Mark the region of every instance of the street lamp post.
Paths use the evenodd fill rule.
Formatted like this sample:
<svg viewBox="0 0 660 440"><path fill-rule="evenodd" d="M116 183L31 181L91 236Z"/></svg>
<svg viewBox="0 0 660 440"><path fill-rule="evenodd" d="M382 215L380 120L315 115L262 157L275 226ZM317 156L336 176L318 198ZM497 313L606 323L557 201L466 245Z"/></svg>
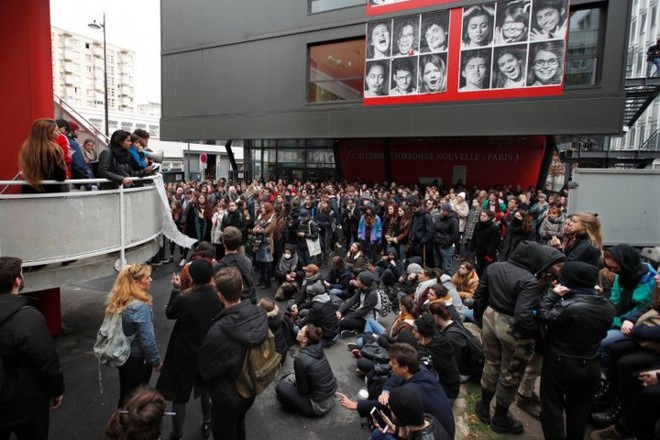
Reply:
<svg viewBox="0 0 660 440"><path fill-rule="evenodd" d="M102 29L103 33L103 49L104 71L104 123L105 133L106 137L109 137L109 119L108 96L108 78L107 55L106 32L106 23L105 12L103 12L103 18L101 23L99 23L95 20L87 25L93 29Z"/></svg>

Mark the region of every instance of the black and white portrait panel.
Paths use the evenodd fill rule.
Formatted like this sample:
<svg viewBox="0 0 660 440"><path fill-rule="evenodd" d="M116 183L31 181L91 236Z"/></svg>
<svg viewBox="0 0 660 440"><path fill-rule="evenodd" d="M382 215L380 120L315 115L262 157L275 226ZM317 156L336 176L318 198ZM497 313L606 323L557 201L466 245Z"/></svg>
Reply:
<svg viewBox="0 0 660 440"><path fill-rule="evenodd" d="M493 59L492 80L492 88L496 89L511 88L522 88L526 87L527 44L521 44L517 45L511 45L499 47L495 47Z"/></svg>
<svg viewBox="0 0 660 440"><path fill-rule="evenodd" d="M447 51L449 36L449 10L444 10L422 14L421 22L420 43L420 53L443 52Z"/></svg>
<svg viewBox="0 0 660 440"><path fill-rule="evenodd" d="M493 43L494 27L495 3L490 4L479 5L463 8L462 31L462 49L478 48L488 46Z"/></svg>
<svg viewBox="0 0 660 440"><path fill-rule="evenodd" d="M419 61L419 84L418 89L420 94L439 93L446 91L447 77L447 53L438 53L436 54L421 55Z"/></svg>
<svg viewBox="0 0 660 440"><path fill-rule="evenodd" d="M530 43L529 48L527 82L528 86L556 86L562 83L564 71L565 40L557 40L534 43Z"/></svg>
<svg viewBox="0 0 660 440"><path fill-rule="evenodd" d="M505 1L497 3L495 35L495 44L498 45L524 42L528 41L530 24L531 0L515 0L513 1Z"/></svg>
<svg viewBox="0 0 660 440"><path fill-rule="evenodd" d="M370 97L387 96L389 91L388 89L389 79L389 70L390 60L376 60L374 61L370 61L366 63L364 93L364 97Z"/></svg>
<svg viewBox="0 0 660 440"><path fill-rule="evenodd" d="M530 41L541 41L553 39L565 39L568 23L568 0L534 0L532 10L530 37Z"/></svg>
<svg viewBox="0 0 660 440"><path fill-rule="evenodd" d="M392 56L412 56L419 53L419 15L397 18L393 20L393 31Z"/></svg>
<svg viewBox="0 0 660 440"><path fill-rule="evenodd" d="M371 22L367 24L367 49L366 51L367 59L385 59L389 58L391 54L392 34L392 24L390 20Z"/></svg>
<svg viewBox="0 0 660 440"><path fill-rule="evenodd" d="M465 50L461 52L461 64L459 81L460 85L459 91L472 91L490 89L490 83L491 64L492 52L492 48L482 48L484 49Z"/></svg>
<svg viewBox="0 0 660 440"><path fill-rule="evenodd" d="M394 96L407 95L417 93L417 67L419 60L419 56L414 56L412 57L402 57L393 59L391 65L391 73L390 90L389 95Z"/></svg>

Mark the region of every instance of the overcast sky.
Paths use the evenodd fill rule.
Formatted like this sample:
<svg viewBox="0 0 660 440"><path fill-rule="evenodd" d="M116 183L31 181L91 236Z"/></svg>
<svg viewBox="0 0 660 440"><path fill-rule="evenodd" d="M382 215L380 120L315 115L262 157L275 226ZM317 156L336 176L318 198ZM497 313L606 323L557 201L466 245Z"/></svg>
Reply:
<svg viewBox="0 0 660 440"><path fill-rule="evenodd" d="M87 24L94 20L101 21L104 10L106 14L107 36L107 43L136 51L135 82L136 103L140 104L149 101L160 103L160 0L50 0L51 25L102 41L102 31L89 28Z"/></svg>

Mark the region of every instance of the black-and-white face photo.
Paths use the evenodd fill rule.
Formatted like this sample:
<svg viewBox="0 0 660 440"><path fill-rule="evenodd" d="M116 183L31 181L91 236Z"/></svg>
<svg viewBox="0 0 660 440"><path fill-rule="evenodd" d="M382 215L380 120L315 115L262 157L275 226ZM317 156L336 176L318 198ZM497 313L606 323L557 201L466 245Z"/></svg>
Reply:
<svg viewBox="0 0 660 440"><path fill-rule="evenodd" d="M527 42L529 35L531 4L531 0L514 0L516 1L501 2L497 3L495 38L495 44L498 45Z"/></svg>
<svg viewBox="0 0 660 440"><path fill-rule="evenodd" d="M562 84L563 74L563 64L565 48L565 43L562 39L555 41L548 41L529 44L529 66L527 76L527 84L530 86L553 86Z"/></svg>
<svg viewBox="0 0 660 440"><path fill-rule="evenodd" d="M447 51L449 36L449 11L445 10L423 14L421 20L420 45L420 53L442 52Z"/></svg>
<svg viewBox="0 0 660 440"><path fill-rule="evenodd" d="M394 19L393 23L394 33L392 48L392 56L412 56L419 53L419 15L418 15Z"/></svg>
<svg viewBox="0 0 660 440"><path fill-rule="evenodd" d="M419 93L440 93L446 91L447 75L447 53L439 53L420 56L419 65Z"/></svg>
<svg viewBox="0 0 660 440"><path fill-rule="evenodd" d="M492 75L492 88L496 89L509 88L520 88L526 86L526 74L527 44L513 45L500 47L496 47L494 51Z"/></svg>
<svg viewBox="0 0 660 440"><path fill-rule="evenodd" d="M411 0L369 0L369 4L372 6L380 6L398 3L404 3L409 1Z"/></svg>
<svg viewBox="0 0 660 440"><path fill-rule="evenodd" d="M460 87L459 91L471 91L489 89L490 83L491 61L492 49L481 49L462 51L461 56L460 83Z"/></svg>
<svg viewBox="0 0 660 440"><path fill-rule="evenodd" d="M392 40L392 31L391 20L384 21L369 23L367 27L367 59L386 59L390 57Z"/></svg>
<svg viewBox="0 0 660 440"><path fill-rule="evenodd" d="M388 96L389 71L389 60L379 60L377 61L371 61L366 63L365 76L364 97Z"/></svg>
<svg viewBox="0 0 660 440"><path fill-rule="evenodd" d="M495 4L491 4L479 5L466 8L463 8L462 49L480 48L493 44Z"/></svg>
<svg viewBox="0 0 660 440"><path fill-rule="evenodd" d="M417 55L412 57L407 57L395 58L392 62L391 67L390 96L409 95L417 92L417 69L418 59Z"/></svg>
<svg viewBox="0 0 660 440"><path fill-rule="evenodd" d="M568 0L534 0L532 10L530 37L530 41L542 41L554 39L564 39L566 35L568 20Z"/></svg>

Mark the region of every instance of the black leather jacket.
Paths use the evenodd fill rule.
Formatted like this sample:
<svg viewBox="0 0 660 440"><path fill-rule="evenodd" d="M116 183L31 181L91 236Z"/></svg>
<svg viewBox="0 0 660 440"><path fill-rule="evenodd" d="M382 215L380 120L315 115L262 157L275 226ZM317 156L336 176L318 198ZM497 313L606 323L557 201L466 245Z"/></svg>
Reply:
<svg viewBox="0 0 660 440"><path fill-rule="evenodd" d="M437 419L430 414L425 414L425 420L429 422L429 425L425 428L418 431L413 432L408 438L412 440L450 440L450 436L438 421Z"/></svg>
<svg viewBox="0 0 660 440"><path fill-rule="evenodd" d="M337 388L337 384L335 376L326 358L321 344L316 344L302 348L300 352L294 361L294 368L296 380L296 386L300 394L309 397L312 401L321 402L333 396Z"/></svg>
<svg viewBox="0 0 660 440"><path fill-rule="evenodd" d="M546 350L555 355L563 355L586 359L594 358L597 354L601 341L606 335L616 313L616 309L606 298L596 295L593 289L586 289L582 292L575 290L568 293L563 298L551 291L546 294L541 301L539 317L544 327Z"/></svg>

